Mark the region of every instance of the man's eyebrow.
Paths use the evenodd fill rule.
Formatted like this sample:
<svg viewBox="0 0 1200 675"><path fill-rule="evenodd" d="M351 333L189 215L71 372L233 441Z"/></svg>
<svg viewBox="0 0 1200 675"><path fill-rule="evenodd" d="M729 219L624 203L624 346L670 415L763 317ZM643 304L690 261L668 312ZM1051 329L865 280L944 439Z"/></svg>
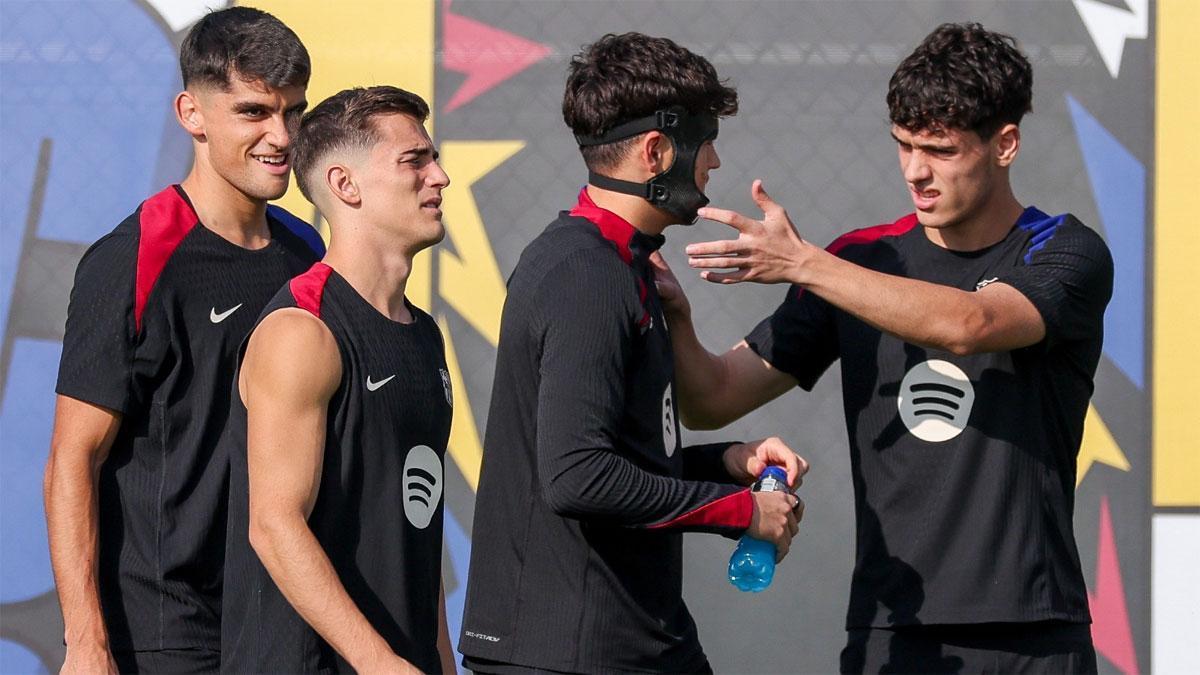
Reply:
<svg viewBox="0 0 1200 675"><path fill-rule="evenodd" d="M267 106L262 103L254 101L238 101L234 103L233 110L238 113L243 113L252 111L265 109Z"/></svg>
<svg viewBox="0 0 1200 675"><path fill-rule="evenodd" d="M894 132L890 134L895 141L899 144L917 148L924 150L950 150L956 147L954 143L948 140L943 144L928 141L924 142L920 142L915 140L911 141L905 141L896 136Z"/></svg>
<svg viewBox="0 0 1200 675"><path fill-rule="evenodd" d="M430 146L419 146L401 151L401 156L409 156L418 157L431 156L435 159L439 158L439 154L435 149Z"/></svg>

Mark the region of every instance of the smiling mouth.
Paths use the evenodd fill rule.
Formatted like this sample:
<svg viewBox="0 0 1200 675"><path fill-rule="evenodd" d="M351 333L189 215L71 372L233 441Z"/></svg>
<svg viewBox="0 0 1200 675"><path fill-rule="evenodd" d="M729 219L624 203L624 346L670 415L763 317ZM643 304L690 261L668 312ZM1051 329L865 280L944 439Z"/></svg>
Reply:
<svg viewBox="0 0 1200 675"><path fill-rule="evenodd" d="M420 204L422 208L440 209L440 207L443 199L439 198L430 199L425 201Z"/></svg>
<svg viewBox="0 0 1200 675"><path fill-rule="evenodd" d="M288 155L284 154L280 155L251 155L253 159L263 164L270 166L278 167L286 165L288 161Z"/></svg>

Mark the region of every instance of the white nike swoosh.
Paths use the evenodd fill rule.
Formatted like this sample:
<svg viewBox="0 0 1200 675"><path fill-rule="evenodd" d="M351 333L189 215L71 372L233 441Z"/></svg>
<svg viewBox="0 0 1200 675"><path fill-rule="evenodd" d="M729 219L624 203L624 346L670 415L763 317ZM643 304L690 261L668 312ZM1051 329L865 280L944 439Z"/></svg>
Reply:
<svg viewBox="0 0 1200 675"><path fill-rule="evenodd" d="M369 375L366 381L366 387L368 391L375 391L393 379L395 376L394 374L384 379L373 383Z"/></svg>
<svg viewBox="0 0 1200 675"><path fill-rule="evenodd" d="M214 325L222 322L242 306L245 303L239 303L239 304L219 314L213 306L210 312L210 320Z"/></svg>

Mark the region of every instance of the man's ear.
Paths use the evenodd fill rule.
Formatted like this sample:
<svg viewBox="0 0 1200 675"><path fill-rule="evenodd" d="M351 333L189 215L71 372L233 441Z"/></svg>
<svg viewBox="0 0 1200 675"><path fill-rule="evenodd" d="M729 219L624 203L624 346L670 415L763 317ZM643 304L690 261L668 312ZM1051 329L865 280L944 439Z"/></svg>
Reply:
<svg viewBox="0 0 1200 675"><path fill-rule="evenodd" d="M642 135L638 140L638 168L646 174L644 179L648 179L665 171L671 166L674 160L674 147L670 139L659 131L653 130Z"/></svg>
<svg viewBox="0 0 1200 675"><path fill-rule="evenodd" d="M992 140L993 148L998 165L1002 167L1011 166L1015 161L1019 153L1020 145L1020 130L1016 124L1009 123L1003 126L995 135Z"/></svg>
<svg viewBox="0 0 1200 675"><path fill-rule="evenodd" d="M355 207L361 204L362 199L359 188L350 171L346 166L339 164L334 164L327 167L325 171L325 181L332 195L341 202L350 206Z"/></svg>
<svg viewBox="0 0 1200 675"><path fill-rule="evenodd" d="M186 90L177 95L174 102L174 109L177 120L187 133L197 140L201 141L205 140L205 128L203 112L199 101L195 94Z"/></svg>

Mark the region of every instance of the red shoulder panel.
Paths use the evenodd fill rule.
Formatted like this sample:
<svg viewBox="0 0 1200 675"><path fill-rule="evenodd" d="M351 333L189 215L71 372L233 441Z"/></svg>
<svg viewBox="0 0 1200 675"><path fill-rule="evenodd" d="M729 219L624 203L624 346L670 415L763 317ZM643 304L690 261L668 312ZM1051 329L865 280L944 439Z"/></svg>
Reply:
<svg viewBox="0 0 1200 675"><path fill-rule="evenodd" d="M185 237L198 224L198 217L195 212L174 186L169 186L142 203L139 218L139 237L135 289L135 327L140 332L143 314L149 295L171 256Z"/></svg>
<svg viewBox="0 0 1200 675"><path fill-rule="evenodd" d="M289 288L296 302L297 306L310 312L319 319L321 304L324 289L330 275L333 271L331 267L321 262L317 262L306 272L292 279L289 283Z"/></svg>
<svg viewBox="0 0 1200 675"><path fill-rule="evenodd" d="M888 236L899 236L913 229L919 223L914 212L903 217L893 223L879 225L852 231L841 236L834 240L827 248L829 252L835 254L848 245L874 242Z"/></svg>

